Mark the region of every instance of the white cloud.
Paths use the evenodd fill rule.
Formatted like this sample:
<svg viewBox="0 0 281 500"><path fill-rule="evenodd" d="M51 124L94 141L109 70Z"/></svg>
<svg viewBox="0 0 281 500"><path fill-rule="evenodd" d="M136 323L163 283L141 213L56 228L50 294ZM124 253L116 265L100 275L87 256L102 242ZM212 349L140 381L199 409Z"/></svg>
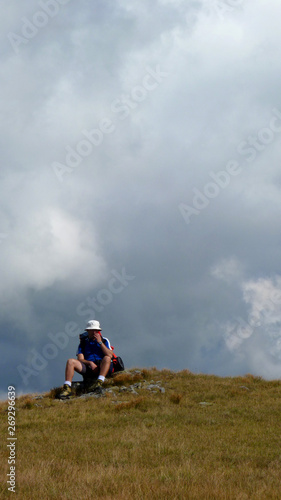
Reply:
<svg viewBox="0 0 281 500"><path fill-rule="evenodd" d="M223 259L218 263L213 266L210 271L211 275L218 279L225 281L227 283L240 282L243 275L243 266L241 262L237 258L233 257L228 257L230 258Z"/></svg>
<svg viewBox="0 0 281 500"><path fill-rule="evenodd" d="M99 283L106 273L106 264L103 258L99 255L98 244L93 230L77 218L68 214L61 208L39 206L37 210L23 215L8 236L1 250L1 266L2 270L1 291L3 295L12 294L14 290L23 292L29 288L40 290L58 284L68 287L72 290L86 290L90 287Z"/></svg>
<svg viewBox="0 0 281 500"><path fill-rule="evenodd" d="M281 360L281 277L277 275L272 278L262 278L254 280L249 280L242 282L241 287L244 302L247 306L247 316L242 317L238 317L234 320L227 322L223 327L226 344L229 349L239 356L244 352L256 374L261 372L264 376L271 377L280 376L281 371L280 368L276 368L276 362ZM261 356L265 361L263 365L259 364Z"/></svg>

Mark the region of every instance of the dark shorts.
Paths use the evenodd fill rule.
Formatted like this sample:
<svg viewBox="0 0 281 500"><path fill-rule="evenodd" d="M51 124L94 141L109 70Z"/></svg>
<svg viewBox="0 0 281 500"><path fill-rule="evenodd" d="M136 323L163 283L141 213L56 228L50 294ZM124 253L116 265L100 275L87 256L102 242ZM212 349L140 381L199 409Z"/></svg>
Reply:
<svg viewBox="0 0 281 500"><path fill-rule="evenodd" d="M81 375L86 378L95 378L97 377L97 373L92 370L88 365L85 365L86 369L86 371ZM114 369L113 362L111 361L109 370L107 374L107 377L111 376L111 375L114 371ZM95 361L94 363L99 367L101 361Z"/></svg>

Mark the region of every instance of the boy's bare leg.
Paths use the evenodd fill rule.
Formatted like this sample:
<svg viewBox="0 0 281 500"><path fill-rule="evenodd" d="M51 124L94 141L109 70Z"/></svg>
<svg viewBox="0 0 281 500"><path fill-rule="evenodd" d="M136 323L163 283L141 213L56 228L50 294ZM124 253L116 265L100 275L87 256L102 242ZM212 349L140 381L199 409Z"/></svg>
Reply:
<svg viewBox="0 0 281 500"><path fill-rule="evenodd" d="M111 358L112 357L105 355L107 356L104 356L101 362L100 367L100 371L99 375L106 377L110 368Z"/></svg>
<svg viewBox="0 0 281 500"><path fill-rule="evenodd" d="M78 361L77 359L71 358L72 359L68 359L66 366L65 373L65 380L71 382L73 382L72 381L74 374L75 371L79 373L82 373L83 369L83 365L82 362Z"/></svg>

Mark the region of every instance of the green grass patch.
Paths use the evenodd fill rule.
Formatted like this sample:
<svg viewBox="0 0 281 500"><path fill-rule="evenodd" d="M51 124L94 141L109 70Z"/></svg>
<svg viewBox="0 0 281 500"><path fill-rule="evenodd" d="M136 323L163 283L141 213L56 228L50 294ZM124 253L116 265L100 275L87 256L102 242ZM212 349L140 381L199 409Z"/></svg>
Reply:
<svg viewBox="0 0 281 500"><path fill-rule="evenodd" d="M279 440L281 383L277 381L267 381L251 375L236 378L195 375L186 370L175 372L154 369L133 370L120 374L107 382L105 386L113 390L100 399L75 397L62 402L55 398L58 391L53 390L36 400L33 394L16 399L17 446L16 451L16 493L12 496L22 500L83 498L122 499L207 499L211 500L248 499L280 499L281 454ZM1 413L0 426L4 444L1 451L1 483L0 498L7 498L11 493L7 491L8 454L5 438L7 434L7 402L2 402L0 406ZM165 392L148 390L147 386L159 383ZM130 386L137 383L136 394L130 392Z"/></svg>

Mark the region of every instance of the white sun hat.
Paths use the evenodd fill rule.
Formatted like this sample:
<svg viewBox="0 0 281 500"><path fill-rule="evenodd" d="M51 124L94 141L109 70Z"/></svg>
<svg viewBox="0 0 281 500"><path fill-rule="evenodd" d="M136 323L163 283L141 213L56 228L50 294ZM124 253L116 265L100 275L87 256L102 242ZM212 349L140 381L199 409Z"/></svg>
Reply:
<svg viewBox="0 0 281 500"><path fill-rule="evenodd" d="M94 320L90 320L87 324L85 330L97 330L101 331L103 329L101 329L99 321Z"/></svg>

